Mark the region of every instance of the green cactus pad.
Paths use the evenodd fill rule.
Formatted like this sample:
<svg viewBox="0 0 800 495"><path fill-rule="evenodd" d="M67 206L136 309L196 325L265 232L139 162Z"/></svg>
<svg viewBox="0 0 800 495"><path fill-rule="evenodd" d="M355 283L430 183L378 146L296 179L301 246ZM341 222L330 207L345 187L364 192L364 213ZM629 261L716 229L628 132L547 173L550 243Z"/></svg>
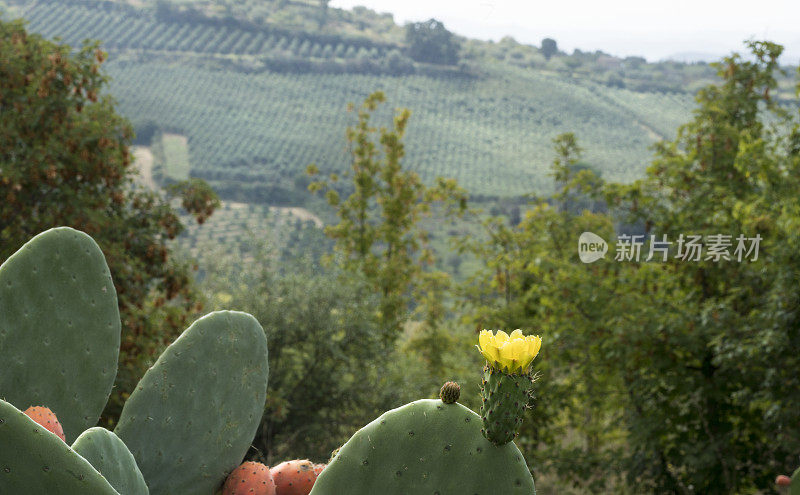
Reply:
<svg viewBox="0 0 800 495"><path fill-rule="evenodd" d="M508 374L487 365L484 368L481 386L481 395L482 399L481 412L483 427L482 432L487 439L497 445L503 445L513 440L517 435L521 426L524 412L528 405L532 388L532 379L529 375Z"/></svg>
<svg viewBox="0 0 800 495"><path fill-rule="evenodd" d="M0 400L0 494L48 494L71 495L119 495L112 487L92 466L89 462L75 452L58 437L36 423L10 403Z"/></svg>
<svg viewBox="0 0 800 495"><path fill-rule="evenodd" d="M8 259L0 268L0 361L2 368L0 375L0 396L23 411L30 406L46 406L55 413L70 443L84 430L96 424L105 406L115 379L120 345L120 320L115 289L104 256L97 244L88 235L67 227L59 227L39 234Z"/></svg>
<svg viewBox="0 0 800 495"><path fill-rule="evenodd" d="M132 451L152 495L213 495L228 473L240 464L253 438L262 416L265 403L268 375L268 353L265 333L255 318L245 313L225 311L209 314L193 323L162 355L142 379L126 403L115 432Z"/></svg>
<svg viewBox="0 0 800 495"><path fill-rule="evenodd" d="M790 491L790 495L800 495L800 467L794 473L791 479L792 479Z"/></svg>
<svg viewBox="0 0 800 495"><path fill-rule="evenodd" d="M112 432L100 427L94 427L82 433L72 445L72 449L86 460L122 495L149 495L147 486L133 456L123 442Z"/></svg>
<svg viewBox="0 0 800 495"><path fill-rule="evenodd" d="M404 495L415 494L464 495L535 495L534 482L522 454L513 442L497 448L480 434L481 417L460 404L444 404L439 400L426 399L417 401L387 412L357 432L339 451L317 480L310 495Z"/></svg>

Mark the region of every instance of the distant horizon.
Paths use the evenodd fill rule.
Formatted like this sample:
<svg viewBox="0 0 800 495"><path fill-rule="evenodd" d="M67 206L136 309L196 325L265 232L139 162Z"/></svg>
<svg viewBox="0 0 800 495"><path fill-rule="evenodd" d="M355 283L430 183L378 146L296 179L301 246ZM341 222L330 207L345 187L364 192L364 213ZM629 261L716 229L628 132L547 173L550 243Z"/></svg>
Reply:
<svg viewBox="0 0 800 495"><path fill-rule="evenodd" d="M392 13L397 23L416 22L433 18L442 21L449 30L469 38L498 41L508 35L520 43L538 46L544 37L556 39L560 50L570 53L575 49L591 52L598 50L618 57L641 56L651 62L669 59L688 61L714 61L733 52L745 53L744 42L749 39L773 41L786 47L781 60L782 65L797 66L800 61L800 30L795 25L800 16L800 2L785 0L762 0L755 11L746 0L730 0L721 11L718 2L706 0L679 0L668 5L646 4L637 0L611 0L602 4L581 0L546 3L521 2L512 0L405 0L401 3L389 0L332 0L330 6L348 9L361 5L381 13Z"/></svg>

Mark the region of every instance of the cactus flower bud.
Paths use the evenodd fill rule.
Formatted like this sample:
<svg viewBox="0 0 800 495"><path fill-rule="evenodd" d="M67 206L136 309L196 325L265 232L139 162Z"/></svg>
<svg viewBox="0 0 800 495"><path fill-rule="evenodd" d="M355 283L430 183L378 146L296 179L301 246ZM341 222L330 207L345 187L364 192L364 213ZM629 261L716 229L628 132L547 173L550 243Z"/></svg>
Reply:
<svg viewBox="0 0 800 495"><path fill-rule="evenodd" d="M455 382L449 381L444 384L441 389L439 396L442 401L446 404L453 404L459 399L460 395L460 386Z"/></svg>

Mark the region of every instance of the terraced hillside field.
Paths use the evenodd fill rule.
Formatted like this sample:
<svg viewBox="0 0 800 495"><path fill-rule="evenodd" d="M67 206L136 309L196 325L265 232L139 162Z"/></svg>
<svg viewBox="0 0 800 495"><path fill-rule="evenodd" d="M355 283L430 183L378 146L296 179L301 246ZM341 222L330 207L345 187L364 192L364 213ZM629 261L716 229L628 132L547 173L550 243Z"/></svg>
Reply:
<svg viewBox="0 0 800 495"><path fill-rule="evenodd" d="M183 218L186 229L174 242L179 251L200 262L205 266L212 258L220 253L229 254L232 250L243 263L253 259L253 250L265 246L278 256L294 256L300 254L314 254L315 247L320 253L329 247L329 241L323 236L321 220L307 210L300 208L283 208L232 202L224 202L218 210L203 224L199 225L188 215ZM302 251L298 251L298 246L306 246Z"/></svg>
<svg viewBox="0 0 800 495"><path fill-rule="evenodd" d="M312 161L325 171L343 171L349 164L344 130L355 118L344 110L348 102L358 102L379 88L386 93L390 107L407 107L413 111L407 138L406 166L418 171L426 181L439 176L453 177L475 194L506 196L547 191L551 182L547 174L552 157L551 140L561 132L575 132L586 151L585 161L603 172L608 180L628 181L640 176L651 158L649 146L659 138L670 137L676 127L689 117L693 99L687 94L637 93L553 74L496 63L480 67L475 77L434 77L416 74L396 76L378 74L248 71L220 68L219 57L240 67L272 50L295 50L303 53L345 57L350 48L326 47L294 41L255 42L259 34L199 25L161 22L144 11L91 8L87 0L65 0L61 3L26 1L17 10L31 20L30 29L49 37L60 36L70 42L96 37L113 49L106 70L113 79L108 91L118 100L120 112L132 120L137 128L153 125L168 133L184 135L188 140L190 175L208 179L225 197L276 203L287 197L281 190L301 190L303 169ZM363 48L362 57L381 57L380 50ZM385 124L391 122L388 108L376 117Z"/></svg>
<svg viewBox="0 0 800 495"><path fill-rule="evenodd" d="M193 175L216 181L270 181L297 175L312 161L329 170L344 170L348 157L343 129L354 120L345 110L347 102L358 102L377 88L385 91L392 105L412 108L412 118L407 140L407 164L429 180L438 175L453 177L474 192L486 194L518 194L546 188L549 181L545 173L552 156L551 141L559 132L575 131L588 151L587 160L602 170L609 180L630 180L642 172L649 158L648 145L681 121L673 107L688 108L685 98L655 95L643 101L630 97L625 105L598 96L583 86L566 84L550 76L534 74L469 81L435 80L416 75L399 78L357 75L259 74L220 74L212 71L161 63L109 63L109 71L115 77L110 90L119 100L121 112L136 121L146 119L188 136Z"/></svg>

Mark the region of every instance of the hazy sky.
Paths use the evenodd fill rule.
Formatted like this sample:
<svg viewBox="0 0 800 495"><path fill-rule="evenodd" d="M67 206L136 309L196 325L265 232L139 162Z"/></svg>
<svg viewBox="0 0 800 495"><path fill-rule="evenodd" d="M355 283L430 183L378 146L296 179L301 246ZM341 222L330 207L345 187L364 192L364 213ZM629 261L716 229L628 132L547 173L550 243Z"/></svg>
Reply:
<svg viewBox="0 0 800 495"><path fill-rule="evenodd" d="M392 12L398 23L425 20L433 17L444 22L448 29L469 37L497 40L509 34L519 41L538 45L542 37L554 37L562 49L571 52L575 47L587 51L601 50L618 56L640 55L654 61L679 53L693 52L716 56L743 50L742 41L750 38L767 39L783 44L786 48L783 63L796 65L800 59L800 0L481 0L332 0L331 5L344 8L362 5L381 12Z"/></svg>

